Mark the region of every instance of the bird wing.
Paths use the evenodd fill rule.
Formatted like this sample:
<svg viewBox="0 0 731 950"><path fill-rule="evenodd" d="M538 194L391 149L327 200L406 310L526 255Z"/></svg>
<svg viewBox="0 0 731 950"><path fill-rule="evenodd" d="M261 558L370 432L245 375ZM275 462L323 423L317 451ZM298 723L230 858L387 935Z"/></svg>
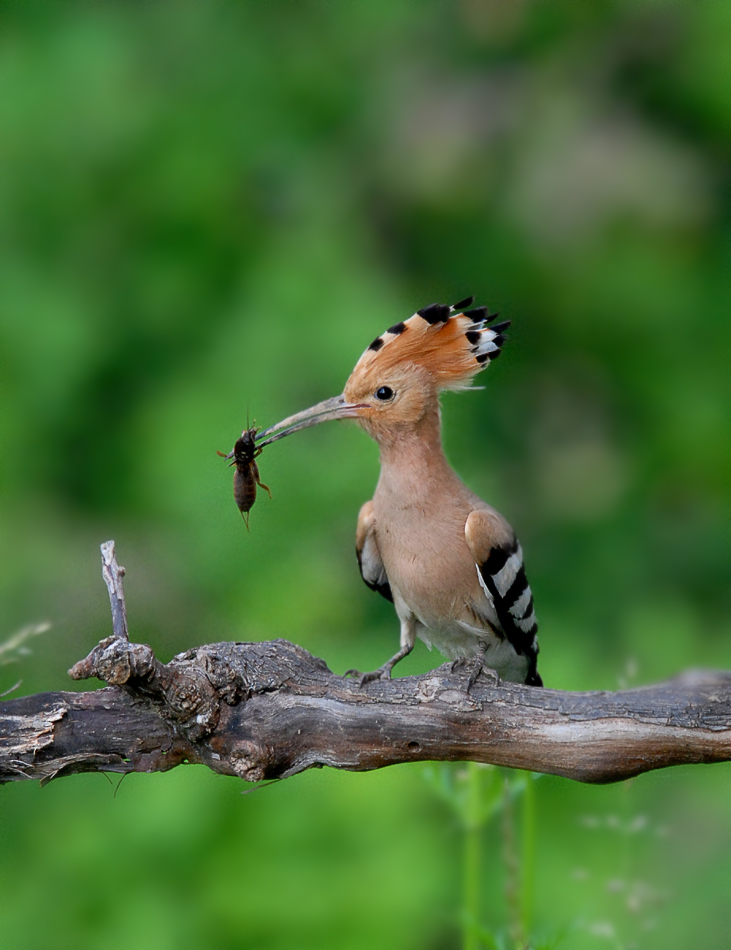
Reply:
<svg viewBox="0 0 731 950"><path fill-rule="evenodd" d="M362 507L359 514L356 535L356 552L362 577L367 586L379 593L388 600L393 602L393 597L388 578L377 543L372 501L368 501Z"/></svg>
<svg viewBox="0 0 731 950"><path fill-rule="evenodd" d="M536 634L537 627L532 594L525 572L521 547L512 532L498 515L490 511L477 509L471 512L465 524L465 539L475 560L479 582L487 599L493 606L502 632L519 655L527 656L529 666L526 683L530 685L543 685L536 668L538 649Z"/></svg>

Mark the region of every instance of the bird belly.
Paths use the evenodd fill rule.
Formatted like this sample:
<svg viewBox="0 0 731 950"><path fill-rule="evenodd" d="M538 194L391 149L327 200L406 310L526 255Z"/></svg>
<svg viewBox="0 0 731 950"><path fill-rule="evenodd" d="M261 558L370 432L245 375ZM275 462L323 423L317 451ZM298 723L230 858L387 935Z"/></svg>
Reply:
<svg viewBox="0 0 731 950"><path fill-rule="evenodd" d="M412 616L417 620L416 635L431 648L435 647L448 659L483 657L487 666L496 670L503 679L524 683L528 667L527 657L519 655L500 630L496 612L479 582L477 566L464 538L464 520L455 518L454 524L436 531L433 520L424 520L424 530L420 532L418 519L412 519L408 530L391 522L378 524L378 544L394 598L394 604L401 620Z"/></svg>
<svg viewBox="0 0 731 950"><path fill-rule="evenodd" d="M511 643L505 638L498 637L494 632L469 628L466 624L456 624L449 627L426 627L419 622L416 635L430 648L434 646L448 659L483 657L486 666L496 671L501 679L511 682L524 683L528 670L528 659L517 653Z"/></svg>
<svg viewBox="0 0 731 950"><path fill-rule="evenodd" d="M420 620L417 627L417 635L430 649L434 647L448 659L467 658L484 655L492 641L499 642L494 634L488 630L477 632L469 629L456 622L449 624L444 623L427 625Z"/></svg>

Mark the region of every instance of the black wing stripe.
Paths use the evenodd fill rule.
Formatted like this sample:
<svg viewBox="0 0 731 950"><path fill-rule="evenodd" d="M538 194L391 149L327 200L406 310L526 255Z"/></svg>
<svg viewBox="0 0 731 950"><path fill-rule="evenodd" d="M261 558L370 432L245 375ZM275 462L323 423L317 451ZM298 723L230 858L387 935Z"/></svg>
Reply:
<svg viewBox="0 0 731 950"><path fill-rule="evenodd" d="M509 608L512 615L517 618L521 618L525 616L525 610L531 598L531 591L527 582L517 600Z"/></svg>
<svg viewBox="0 0 731 950"><path fill-rule="evenodd" d="M533 598L522 561L522 553L516 540L512 545L493 549L488 557L479 567L480 573L492 598L502 631L517 653L526 657L530 663L525 682L529 685L543 685L537 670L538 645L536 639L537 624L534 612ZM507 563L514 557L512 564Z"/></svg>
<svg viewBox="0 0 731 950"><path fill-rule="evenodd" d="M513 607L524 593L529 587L524 567L521 565L516 575L514 580L506 593L502 599L504 609L509 610Z"/></svg>
<svg viewBox="0 0 731 950"><path fill-rule="evenodd" d="M505 565L510 557L517 549L517 542L513 548L493 548L488 558L481 566L481 571L486 580L486 574L495 575L499 573Z"/></svg>

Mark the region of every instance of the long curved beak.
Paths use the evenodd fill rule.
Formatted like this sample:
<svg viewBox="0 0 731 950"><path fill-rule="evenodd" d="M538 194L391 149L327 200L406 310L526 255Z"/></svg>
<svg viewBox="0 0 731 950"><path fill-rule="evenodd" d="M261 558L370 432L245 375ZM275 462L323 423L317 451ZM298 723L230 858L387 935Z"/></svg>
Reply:
<svg viewBox="0 0 731 950"><path fill-rule="evenodd" d="M287 418L258 434L255 439L258 449L303 429L327 421L357 417L359 409L368 408L363 404L356 404L348 403L343 394L323 401L308 409Z"/></svg>

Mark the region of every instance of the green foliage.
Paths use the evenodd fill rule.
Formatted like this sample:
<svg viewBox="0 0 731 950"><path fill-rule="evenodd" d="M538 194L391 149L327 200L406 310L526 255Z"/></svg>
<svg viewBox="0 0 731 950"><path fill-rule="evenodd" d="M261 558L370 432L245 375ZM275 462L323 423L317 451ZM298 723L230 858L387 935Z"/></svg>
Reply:
<svg viewBox="0 0 731 950"><path fill-rule="evenodd" d="M0 694L22 677L24 692L70 687L64 672L111 628L97 545L114 536L124 566L131 633L165 658L204 640L290 637L339 670L374 668L392 653L398 632L391 607L362 586L352 553L355 516L377 478L377 452L352 426L323 426L269 448L259 462L274 499L259 498L247 534L231 496L230 473L214 451L228 450L248 420L266 425L339 391L359 354L383 329L433 300L457 300L472 292L514 322L503 357L486 375L484 392L448 395L443 404L447 452L468 484L508 516L521 536L541 627L540 672L552 687L585 689L656 680L693 665L731 667L728 578L731 500L728 143L728 5L720 0L642 3L500 0L353 2L0 3L0 643L28 624L51 621L53 633L32 641L33 656L0 670ZM511 939L500 843L504 775L475 767L435 770L431 789L416 766L368 776L317 772L240 798L240 784L192 769L126 779L117 793L98 775L0 789L0 943L13 947L260 948L455 947L460 937L468 830L477 844L482 877L472 895L476 940ZM727 946L730 835L725 766L644 776L630 788L583 788L552 777L538 782L533 833L528 793L512 797L524 934L555 934L561 949ZM440 661L419 645L401 671L418 672Z"/></svg>
<svg viewBox="0 0 731 950"><path fill-rule="evenodd" d="M425 768L425 777L439 798L449 806L457 818L463 836L463 888L461 912L464 950L479 950L482 946L494 950L520 949L528 945L535 950L552 943L533 939L532 934L536 836L534 780L540 777L527 772L516 772L474 762L468 762L456 768L448 764L436 764ZM484 830L497 815L502 815L502 858L507 925L504 929L486 928L481 921L481 868L484 852ZM517 842L514 800L522 798L523 803L520 849Z"/></svg>

